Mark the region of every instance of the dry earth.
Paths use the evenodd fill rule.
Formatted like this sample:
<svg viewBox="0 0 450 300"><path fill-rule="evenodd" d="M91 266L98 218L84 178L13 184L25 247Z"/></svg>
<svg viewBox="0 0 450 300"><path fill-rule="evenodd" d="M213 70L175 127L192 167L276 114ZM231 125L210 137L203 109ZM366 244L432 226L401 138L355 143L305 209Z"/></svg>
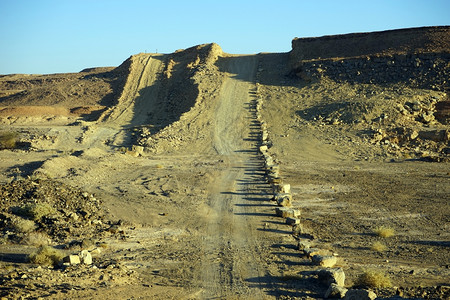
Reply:
<svg viewBox="0 0 450 300"><path fill-rule="evenodd" d="M15 148L0 150L0 229L2 234L0 248L0 295L7 299L106 299L293 299L322 298L327 288L317 278L318 267L297 248L298 239L308 238L319 248L336 256L346 275L345 287L353 287L359 275L366 269L382 270L391 278L393 287L374 289L380 297L402 296L436 299L449 297L450 259L449 243L450 209L448 82L432 89L400 81L388 83L343 82L330 76L310 77L292 72L292 53L262 53L255 55L234 55L223 53L217 44L206 44L168 54L135 54L117 68L93 68L74 74L34 75L5 75L0 77L0 120L2 132L18 132L20 141ZM269 152L279 165L282 180L291 185L294 207L301 209L302 234L293 236L291 227L275 214L275 204L259 147L262 143L260 115L267 127ZM93 264L49 267L29 263L28 256L43 244L49 244L70 255L87 249L94 254ZM32 230L18 229L17 220L25 220L19 209L44 202L55 210L34 221ZM379 226L395 229L395 236L388 238L379 237L372 233ZM382 251L371 250L372 243L379 241L387 247Z"/></svg>

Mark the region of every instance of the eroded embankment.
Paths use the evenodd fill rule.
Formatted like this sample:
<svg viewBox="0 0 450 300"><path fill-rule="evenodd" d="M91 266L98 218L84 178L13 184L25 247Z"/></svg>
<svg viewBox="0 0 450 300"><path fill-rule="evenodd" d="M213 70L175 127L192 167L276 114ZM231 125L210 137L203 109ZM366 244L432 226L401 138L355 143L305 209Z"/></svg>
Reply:
<svg viewBox="0 0 450 300"><path fill-rule="evenodd" d="M328 77L339 82L347 82L355 84L391 84L404 82L413 87L445 91L450 88L450 83L448 79L450 75L450 26L427 27L367 33L327 36L316 38L297 38L292 41L292 50L290 54L290 62L293 73L306 80Z"/></svg>
<svg viewBox="0 0 450 300"><path fill-rule="evenodd" d="M225 75L219 72L217 64L219 57L223 55L221 48L216 43L198 46L174 53L167 57L165 67L160 79L161 91L158 95L160 103L158 112L153 115L159 118L159 123L150 122L141 127L137 135L137 145L145 147L146 151L158 153L177 150L184 143L190 143L190 148L197 152L204 150L209 147L212 133L208 129L213 121L213 116L208 112L213 107ZM160 119L165 115L167 119Z"/></svg>
<svg viewBox="0 0 450 300"><path fill-rule="evenodd" d="M193 77L205 66L215 61L213 51L219 49L217 45L209 44L194 47L171 54L164 55L160 54L139 54L131 56L118 68L127 73L125 84L116 104L103 114L100 120L112 125L125 126L145 126L152 133L157 132L179 119L182 114L190 110L196 103L199 93L198 85Z"/></svg>

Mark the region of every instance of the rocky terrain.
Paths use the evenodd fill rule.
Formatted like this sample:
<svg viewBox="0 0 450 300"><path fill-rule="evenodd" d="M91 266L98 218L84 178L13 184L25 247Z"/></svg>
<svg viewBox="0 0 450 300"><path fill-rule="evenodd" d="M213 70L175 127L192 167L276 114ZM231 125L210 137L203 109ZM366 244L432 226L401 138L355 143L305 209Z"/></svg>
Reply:
<svg viewBox="0 0 450 300"><path fill-rule="evenodd" d="M290 53L262 53L255 55L225 54L217 44L205 44L167 54L134 54L116 68L92 68L69 74L32 75L14 74L0 76L0 296L6 299L215 299L299 299L335 297L444 299L450 297L449 243L450 207L449 139L450 27L426 27L380 32L294 39Z"/></svg>

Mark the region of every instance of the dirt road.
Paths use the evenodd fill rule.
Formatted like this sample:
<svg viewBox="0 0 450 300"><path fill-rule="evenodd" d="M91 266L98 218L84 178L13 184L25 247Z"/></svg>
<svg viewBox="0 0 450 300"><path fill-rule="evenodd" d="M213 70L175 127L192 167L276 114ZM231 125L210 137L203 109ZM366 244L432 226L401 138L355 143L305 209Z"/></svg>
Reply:
<svg viewBox="0 0 450 300"><path fill-rule="evenodd" d="M163 55L153 54L140 54L133 57L131 62L130 71L117 105L113 107L110 111L105 114L106 122L109 124L133 126L145 124L149 114L155 106L158 92L158 76L163 70Z"/></svg>
<svg viewBox="0 0 450 300"><path fill-rule="evenodd" d="M261 180L262 163L257 156L256 148L258 141L256 132L249 131L252 119L252 107L254 83L257 61L257 56L251 57L230 57L223 65L231 75L223 84L215 116L215 130L214 147L226 162L225 167L209 190L208 204L212 209L212 217L208 225L204 241L205 258L202 265L203 272L204 297L208 299L237 295L247 298L263 299L263 293L260 286L254 285L250 288L246 279L262 277L265 273L260 256L257 228L262 226L251 216L255 213L255 206L268 200L267 188Z"/></svg>
<svg viewBox="0 0 450 300"><path fill-rule="evenodd" d="M118 100L117 105L112 107L102 115L99 121L102 127L108 126L115 128L124 129L148 123L149 117L157 106L159 88L160 84L159 77L164 67L164 55L154 54L139 54L132 57L130 69L125 85ZM126 130L122 130L117 132L114 138L114 142L118 145L126 143L130 143L129 137Z"/></svg>

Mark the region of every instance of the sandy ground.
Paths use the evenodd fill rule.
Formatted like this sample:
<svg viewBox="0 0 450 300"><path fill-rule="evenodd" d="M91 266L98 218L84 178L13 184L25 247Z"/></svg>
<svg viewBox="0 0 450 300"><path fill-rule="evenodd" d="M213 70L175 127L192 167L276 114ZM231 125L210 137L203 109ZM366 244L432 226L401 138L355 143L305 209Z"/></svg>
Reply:
<svg viewBox="0 0 450 300"><path fill-rule="evenodd" d="M317 281L317 267L296 249L297 241L283 220L275 215L272 191L265 177L262 158L257 151L261 141L259 128L256 124L256 99L263 99L262 114L268 127L271 146L269 150L278 161L284 181L291 184L295 206L302 210L302 221L306 232L318 246L336 255L347 276L346 286L351 287L360 273L367 268L383 270L392 279L394 287L378 293L394 296L397 287L414 288L411 294L424 293L419 287L435 287L448 284L450 255L449 248L450 177L448 162L426 162L420 159L424 153L402 148L393 150L386 145L373 143L371 134L363 134L379 123L365 122L367 116L356 109L351 120L333 124L317 116L325 111L323 104L332 105L337 97L352 100L356 89L365 94L385 88L376 86L346 86L327 81L310 83L288 76L288 54L226 55L214 48L212 63L203 57L182 53L171 55L139 54L130 61L130 72L116 103L103 110L96 121L62 112L49 116L29 115L3 126L3 130L17 130L28 148L0 151L0 181L5 184L25 177L50 179L81 189L101 200L107 219L118 228L119 234L107 233L92 237L94 245L101 245L103 250L94 260L94 266L45 269L12 258L16 254L24 255L35 250L37 245L14 244L6 240L0 247L3 287L0 291L6 298L105 299L298 299L322 297L327 287ZM168 86L185 89L184 101L195 100L189 108L175 111L161 103L162 96L172 99L166 92ZM378 225L395 229L396 235L388 239L379 238L372 233ZM385 111L386 104L374 98L367 115ZM443 97L442 93L409 89L410 96ZM388 248L382 252L372 251L370 245L379 240ZM448 129L448 125L436 124L436 129ZM394 94L393 89L384 89L385 94ZM181 76L190 76L189 85ZM419 124L407 123L413 128Z"/></svg>

